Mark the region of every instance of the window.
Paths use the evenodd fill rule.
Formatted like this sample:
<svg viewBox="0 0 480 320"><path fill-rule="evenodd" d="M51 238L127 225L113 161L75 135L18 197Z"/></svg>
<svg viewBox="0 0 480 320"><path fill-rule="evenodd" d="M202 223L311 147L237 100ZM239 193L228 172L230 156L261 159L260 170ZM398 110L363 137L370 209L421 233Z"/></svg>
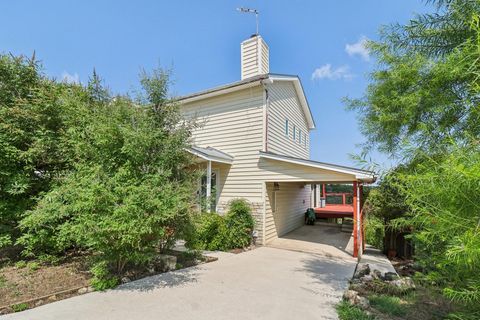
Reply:
<svg viewBox="0 0 480 320"><path fill-rule="evenodd" d="M288 138L289 134L289 121L287 118L285 121L285 134Z"/></svg>
<svg viewBox="0 0 480 320"><path fill-rule="evenodd" d="M304 143L305 149L307 146L307 137L305 133L304 135Z"/></svg>
<svg viewBox="0 0 480 320"><path fill-rule="evenodd" d="M296 141L296 132L297 130L295 125L293 125L293 140Z"/></svg>
<svg viewBox="0 0 480 320"><path fill-rule="evenodd" d="M299 128L299 142L301 145L302 141L302 132Z"/></svg>

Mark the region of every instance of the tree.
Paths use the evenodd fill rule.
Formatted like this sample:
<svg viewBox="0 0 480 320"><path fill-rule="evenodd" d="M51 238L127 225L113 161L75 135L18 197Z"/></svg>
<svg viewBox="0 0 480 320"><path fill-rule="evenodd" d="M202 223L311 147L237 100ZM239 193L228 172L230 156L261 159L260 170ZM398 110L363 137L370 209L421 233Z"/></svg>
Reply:
<svg viewBox="0 0 480 320"><path fill-rule="evenodd" d="M371 82L363 98L346 100L349 109L357 111L363 133L368 138L367 148L377 148L390 154L406 155L406 149L413 147L440 153L447 145L446 141L452 139L461 143L465 143L480 136L480 97L473 84L478 82L478 52L473 44L478 44L478 14L480 10L480 1L452 0L450 1L435 1L437 13L418 16L406 25L393 25L382 30L380 42L370 42L369 47L378 60L378 69L371 74ZM477 68L477 73L472 72L472 67Z"/></svg>
<svg viewBox="0 0 480 320"><path fill-rule="evenodd" d="M66 156L72 163L71 169L56 177L50 189L43 194L32 210L27 211L19 226L23 233L17 242L25 248L24 253L28 255L49 254L63 254L66 250L78 248L92 252L99 261L94 270L98 271L100 265L120 273L127 264L146 264L157 254L171 247L176 238L181 237L188 230L189 216L195 189L194 182L195 174L187 170L192 163L191 157L185 150L188 146L191 128L190 123L182 120L177 104L168 97L168 82L164 71L156 70L152 74L142 73L143 95L134 101L126 95L109 99L95 74L87 89L77 85L77 90L65 90L61 95L62 120L66 128L60 137Z"/></svg>
<svg viewBox="0 0 480 320"><path fill-rule="evenodd" d="M438 12L417 17L404 26L394 25L383 29L380 41L370 43L371 51L378 57L378 69L371 74L371 83L362 99L348 100L348 107L359 112L360 123L369 142L365 148L377 148L391 155L399 155L405 163L388 173L389 179L384 182L394 188L377 189L378 208L395 217L396 208L405 208L404 214L390 221L395 228L413 227L413 238L417 262L423 265L426 272L425 279L442 287L445 294L452 299L466 305L472 318L479 318L480 286L477 275L480 270L480 217L479 213L480 159L479 141L480 137L480 1L457 0L443 1L434 1Z"/></svg>
<svg viewBox="0 0 480 320"><path fill-rule="evenodd" d="M49 189L50 183L55 176L69 167L68 158L62 156L62 145L59 140L60 134L65 128L63 122L59 99L59 93L66 89L67 85L57 84L45 78L39 71L40 65L33 59L28 59L23 56L0 55L0 247L11 244L19 234L17 224L25 210L31 209L40 195Z"/></svg>

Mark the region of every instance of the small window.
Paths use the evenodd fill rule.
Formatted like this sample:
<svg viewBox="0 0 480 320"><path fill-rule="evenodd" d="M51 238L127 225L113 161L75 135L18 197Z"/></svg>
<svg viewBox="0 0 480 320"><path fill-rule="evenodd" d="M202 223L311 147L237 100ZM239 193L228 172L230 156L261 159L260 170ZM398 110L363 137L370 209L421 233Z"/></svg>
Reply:
<svg viewBox="0 0 480 320"><path fill-rule="evenodd" d="M296 141L296 135L297 131L296 133L297 130L295 125L293 125L293 140Z"/></svg>
<svg viewBox="0 0 480 320"><path fill-rule="evenodd" d="M288 138L289 134L289 121L287 118L285 121L285 134Z"/></svg>
<svg viewBox="0 0 480 320"><path fill-rule="evenodd" d="M299 144L303 143L302 142L302 132L299 128Z"/></svg>
<svg viewBox="0 0 480 320"><path fill-rule="evenodd" d="M304 136L304 146L307 147L307 137L305 133Z"/></svg>

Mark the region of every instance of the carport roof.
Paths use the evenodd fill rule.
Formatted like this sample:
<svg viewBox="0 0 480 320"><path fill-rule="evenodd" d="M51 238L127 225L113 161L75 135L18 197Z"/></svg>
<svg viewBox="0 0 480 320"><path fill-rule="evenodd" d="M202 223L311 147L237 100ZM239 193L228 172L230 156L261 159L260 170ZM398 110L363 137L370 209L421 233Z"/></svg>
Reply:
<svg viewBox="0 0 480 320"><path fill-rule="evenodd" d="M371 171L349 167L345 166L322 162L310 160L288 156L276 154L276 153L260 151L260 157L262 158L280 161L293 164L326 170L341 173L353 175L359 181L371 183L375 182L376 178L375 173Z"/></svg>

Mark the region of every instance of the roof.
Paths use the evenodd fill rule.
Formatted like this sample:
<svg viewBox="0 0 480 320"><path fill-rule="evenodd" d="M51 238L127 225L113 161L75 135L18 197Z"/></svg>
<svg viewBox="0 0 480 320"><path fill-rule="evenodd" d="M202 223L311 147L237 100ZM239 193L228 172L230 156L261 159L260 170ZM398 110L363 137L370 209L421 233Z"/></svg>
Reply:
<svg viewBox="0 0 480 320"><path fill-rule="evenodd" d="M288 156L276 154L276 153L260 151L260 157L262 158L280 161L295 164L316 168L333 171L335 172L353 175L357 179L366 182L374 182L376 179L375 173L371 171L350 167L334 164L316 161L299 158Z"/></svg>
<svg viewBox="0 0 480 320"><path fill-rule="evenodd" d="M232 164L234 158L230 155L219 150L211 147L206 147L206 148L196 146L192 146L186 150L196 156L205 160L223 163L230 164Z"/></svg>
<svg viewBox="0 0 480 320"><path fill-rule="evenodd" d="M302 85L300 79L297 75L290 75L269 73L252 77L239 81L216 87L180 97L177 100L181 103L186 103L200 100L224 94L263 84L268 84L264 80L279 81L289 81L293 83L301 106L306 118L309 129L315 129L315 123Z"/></svg>

